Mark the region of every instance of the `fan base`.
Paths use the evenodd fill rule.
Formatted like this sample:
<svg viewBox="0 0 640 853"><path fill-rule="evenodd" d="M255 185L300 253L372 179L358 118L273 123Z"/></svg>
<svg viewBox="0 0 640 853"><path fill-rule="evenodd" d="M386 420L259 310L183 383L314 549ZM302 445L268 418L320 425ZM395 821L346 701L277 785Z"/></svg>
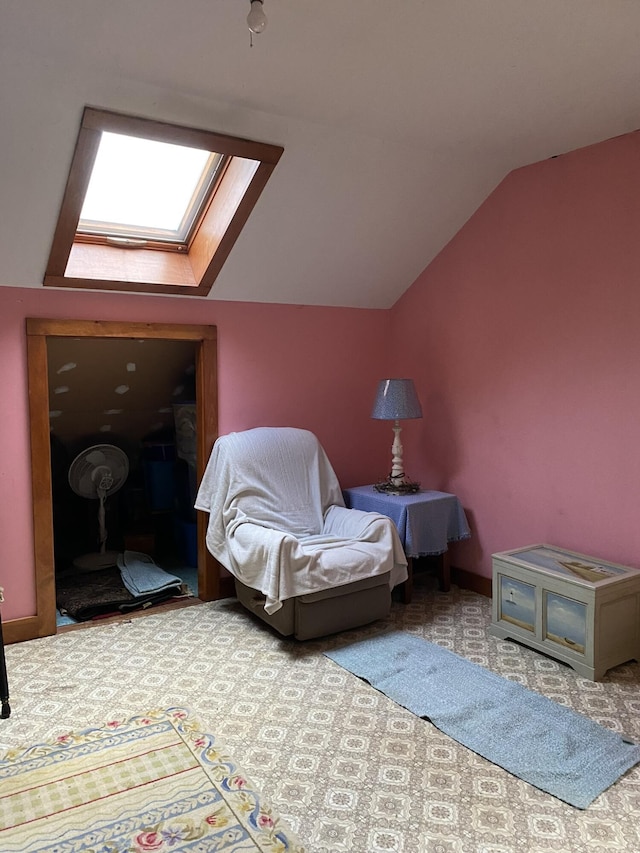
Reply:
<svg viewBox="0 0 640 853"><path fill-rule="evenodd" d="M108 568L115 567L117 564L118 551L107 551L104 553L89 553L78 557L73 560L73 567L81 571L96 571Z"/></svg>

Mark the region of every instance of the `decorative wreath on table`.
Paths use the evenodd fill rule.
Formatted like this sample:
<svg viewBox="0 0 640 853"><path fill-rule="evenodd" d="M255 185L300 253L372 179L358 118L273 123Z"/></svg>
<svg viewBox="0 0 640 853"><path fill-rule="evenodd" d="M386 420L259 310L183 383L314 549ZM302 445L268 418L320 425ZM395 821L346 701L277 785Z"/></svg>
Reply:
<svg viewBox="0 0 640 853"><path fill-rule="evenodd" d="M386 480L374 484L374 489L379 492L395 495L401 495L417 493L420 489L420 483L408 480L404 480L399 483L395 483L393 478L389 475Z"/></svg>

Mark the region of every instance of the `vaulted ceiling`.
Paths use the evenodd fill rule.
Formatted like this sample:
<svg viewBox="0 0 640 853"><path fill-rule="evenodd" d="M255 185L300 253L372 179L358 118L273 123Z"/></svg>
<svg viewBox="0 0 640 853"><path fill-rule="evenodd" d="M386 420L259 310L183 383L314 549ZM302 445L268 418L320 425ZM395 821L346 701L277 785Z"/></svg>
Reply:
<svg viewBox="0 0 640 853"><path fill-rule="evenodd" d="M640 3L629 0L264 0L269 26L249 47L248 0L0 0L0 286L40 287L84 105L89 105L284 145L284 154L211 292L209 299L378 307L391 307L508 172L520 166L636 129L640 124Z"/></svg>

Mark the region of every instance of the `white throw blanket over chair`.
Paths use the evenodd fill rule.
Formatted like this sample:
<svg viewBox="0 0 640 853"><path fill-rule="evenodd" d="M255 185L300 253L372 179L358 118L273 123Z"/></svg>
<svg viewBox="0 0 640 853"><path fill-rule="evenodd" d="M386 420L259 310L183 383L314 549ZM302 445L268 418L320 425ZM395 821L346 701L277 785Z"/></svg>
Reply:
<svg viewBox="0 0 640 853"><path fill-rule="evenodd" d="M346 509L338 480L321 445L312 433L302 429L264 427L225 435L216 441L196 499L196 508L209 513L207 548L234 577L239 600L284 634L293 634L302 639L362 625L389 614L392 587L407 579L406 559L394 524L384 515Z"/></svg>

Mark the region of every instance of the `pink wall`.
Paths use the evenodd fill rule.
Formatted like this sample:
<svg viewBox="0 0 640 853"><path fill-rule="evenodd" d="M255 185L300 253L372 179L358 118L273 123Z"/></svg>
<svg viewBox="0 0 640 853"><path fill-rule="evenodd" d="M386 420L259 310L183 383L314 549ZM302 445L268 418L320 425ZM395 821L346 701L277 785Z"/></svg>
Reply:
<svg viewBox="0 0 640 853"><path fill-rule="evenodd" d="M473 539L454 548L453 564L489 577L493 552L543 541L640 568L640 450L640 134L634 133L513 171L494 192L396 305L392 315L397 357L396 370L416 379L426 416L404 440L406 467L424 486L453 491L461 497L473 527Z"/></svg>
<svg viewBox="0 0 640 853"><path fill-rule="evenodd" d="M0 584L6 589L2 615L5 621L35 614L35 606L25 329L25 317L65 318L208 324L218 327L219 379L219 425L221 433L263 425L291 425L311 429L319 436L344 487L373 480L386 463L386 447L380 441L379 424L368 419L376 385L384 372L384 352L376 343L388 335L390 314L383 311L233 303L201 300L0 287L0 535L1 549Z"/></svg>
<svg viewBox="0 0 640 853"><path fill-rule="evenodd" d="M517 170L509 175L390 312L252 304L123 295L0 288L0 530L2 560L0 583L6 590L5 620L35 613L24 319L28 316L216 324L219 332L220 433L262 425L297 425L317 432L344 486L370 482L388 472L392 434L388 424L368 419L376 383L387 374L414 377L426 416L404 426L405 468L424 487L453 491L461 497L473 528L473 540L453 547L453 564L489 577L492 552L545 541L631 565L640 565L638 426L640 422L640 290L637 271L640 267L640 135L631 134Z"/></svg>

